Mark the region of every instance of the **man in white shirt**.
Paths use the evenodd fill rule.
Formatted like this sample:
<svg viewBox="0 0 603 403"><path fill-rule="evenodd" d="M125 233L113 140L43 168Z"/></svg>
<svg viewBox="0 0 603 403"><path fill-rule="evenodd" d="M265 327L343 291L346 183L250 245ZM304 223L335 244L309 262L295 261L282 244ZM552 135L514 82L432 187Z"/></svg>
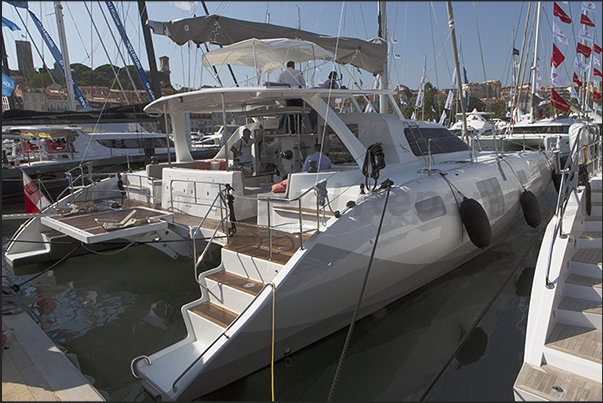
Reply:
<svg viewBox="0 0 603 403"><path fill-rule="evenodd" d="M280 73L277 83L289 84L291 88L306 88L306 82L302 73L295 69L295 63L292 61L287 61L287 69ZM286 99L286 106L303 106L303 101L300 99ZM278 132L282 132L283 127L285 119L285 115L282 115L279 121ZM295 126L293 125L295 116L290 114L289 119L289 127L291 128ZM291 130L294 132L297 130Z"/></svg>
<svg viewBox="0 0 603 403"><path fill-rule="evenodd" d="M284 83L288 84L293 88L297 87L300 88L306 88L306 83L303 74L299 71L295 69L295 63L292 61L287 61L287 69L281 72L277 81L279 83Z"/></svg>
<svg viewBox="0 0 603 403"><path fill-rule="evenodd" d="M233 153L234 157L238 159L239 163L241 166L244 174L249 175L253 174L253 160L251 150L252 145L258 141L261 141L261 131L262 127L260 127L260 130L257 135L257 138L251 138L251 133L250 129L246 128L243 130L242 137L237 140L233 144L230 149Z"/></svg>

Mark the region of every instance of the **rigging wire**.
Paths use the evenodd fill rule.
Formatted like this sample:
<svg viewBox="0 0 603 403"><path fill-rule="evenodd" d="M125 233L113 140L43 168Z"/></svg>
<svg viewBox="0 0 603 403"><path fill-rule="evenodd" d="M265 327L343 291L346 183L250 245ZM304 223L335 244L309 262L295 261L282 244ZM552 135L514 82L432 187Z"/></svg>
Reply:
<svg viewBox="0 0 603 403"><path fill-rule="evenodd" d="M139 92L132 77L130 73L130 69L128 68L128 64L120 49L119 43L116 40L112 30L110 28L109 31L117 49L119 55L124 64L124 67L132 85L135 94L136 94L139 103L142 103ZM96 1L100 9L108 28L110 25L104 11L101 6L99 1Z"/></svg>
<svg viewBox="0 0 603 403"><path fill-rule="evenodd" d="M478 22L475 4L475 1L473 1L473 6L475 18L476 27L478 43L479 45L481 62L484 76L484 82L486 85L486 96L488 100L490 97L489 90L489 86L487 81L486 72L484 61L483 53L482 49L480 36L479 31ZM492 107L491 109L491 104L492 103L488 102L488 109L491 113Z"/></svg>
<svg viewBox="0 0 603 403"><path fill-rule="evenodd" d="M27 33L29 36L31 43L33 43L36 50L39 56L41 57L43 65L46 71L55 85L57 84L52 74L47 65L43 56L40 52L38 47L31 34L25 22L18 11L15 7L15 10L21 22L25 28ZM68 105L67 101L60 90L58 92L64 105L65 109L68 109Z"/></svg>
<svg viewBox="0 0 603 403"><path fill-rule="evenodd" d="M75 20L71 11L71 9L69 6L69 2L65 2L66 7L70 17L73 22L75 28L81 43L83 47L87 57L90 61L91 57L90 54L89 54L83 39L78 28L78 25Z"/></svg>
<svg viewBox="0 0 603 403"><path fill-rule="evenodd" d="M329 394L327 401L332 401L333 396L343 363L344 362L354 329L360 307L365 290L379 238L388 202L391 189L393 182L387 179L382 183L381 188L387 188L386 196L380 220L368 265L362 285L357 304L353 314L344 345Z"/></svg>

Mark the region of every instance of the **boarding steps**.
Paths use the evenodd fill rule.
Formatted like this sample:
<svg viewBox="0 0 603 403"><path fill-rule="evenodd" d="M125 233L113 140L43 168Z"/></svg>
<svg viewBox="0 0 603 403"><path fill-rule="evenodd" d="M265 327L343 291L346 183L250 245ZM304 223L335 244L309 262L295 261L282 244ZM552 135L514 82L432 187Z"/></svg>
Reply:
<svg viewBox="0 0 603 403"><path fill-rule="evenodd" d="M529 396L529 400L569 401L576 400L588 400L601 401L602 397L601 380L602 366L602 208L601 175L591 181L592 191L592 207L591 216L582 215L577 218L580 230L573 232L568 245L566 269L561 275L560 282L556 285L557 291L543 352L542 364L539 368L524 362L514 388L520 389ZM584 197L580 208L584 209Z"/></svg>
<svg viewBox="0 0 603 403"><path fill-rule="evenodd" d="M150 366L139 366L140 371L146 373L143 381L145 388L157 398L162 394L157 390L168 391L173 390L173 384L180 375L186 372L192 364L199 365L210 358L214 348L227 341L229 336L223 335L234 331L228 329L246 310L265 288L272 292L271 282L282 269L297 249L298 238L279 231L272 235L276 240L274 246L278 251L274 251L272 260L269 259L270 252L266 247L266 236L260 232L268 229L258 226L248 228L241 223L237 223L237 232L230 240L228 245L221 248L222 261L218 267L203 272L199 276L202 292L201 298L184 305L181 310L188 334L185 339L154 354L149 357L152 362ZM280 240L286 239L292 247L278 249ZM247 235L255 239L259 236L262 240L250 245ZM158 384L150 386L149 379ZM271 294L262 294L269 299ZM184 379L178 385L185 383Z"/></svg>

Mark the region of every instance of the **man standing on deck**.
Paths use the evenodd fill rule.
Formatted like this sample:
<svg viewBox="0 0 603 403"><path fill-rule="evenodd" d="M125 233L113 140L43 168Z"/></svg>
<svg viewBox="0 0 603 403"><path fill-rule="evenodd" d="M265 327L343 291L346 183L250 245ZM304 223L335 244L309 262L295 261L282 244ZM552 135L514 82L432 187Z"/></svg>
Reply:
<svg viewBox="0 0 603 403"><path fill-rule="evenodd" d="M287 61L287 69L280 73L277 83L289 84L291 88L306 88L306 83L303 75L301 71L295 69L295 63L292 61ZM286 106L303 106L303 102L302 99L286 99ZM278 130L279 133L282 133L283 125L284 125L285 115L282 115L279 121ZM292 122L295 116L291 115L289 118L289 128L293 127Z"/></svg>

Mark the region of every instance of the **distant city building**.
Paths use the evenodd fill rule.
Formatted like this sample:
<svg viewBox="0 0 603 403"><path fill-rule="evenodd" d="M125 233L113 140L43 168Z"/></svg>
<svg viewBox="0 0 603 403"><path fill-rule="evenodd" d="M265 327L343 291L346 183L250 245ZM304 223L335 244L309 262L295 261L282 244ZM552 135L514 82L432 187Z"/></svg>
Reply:
<svg viewBox="0 0 603 403"><path fill-rule="evenodd" d="M489 80L482 83L473 83L463 84L462 87L464 94L467 90L471 95L472 97L476 97L483 101L501 98L501 82L498 80Z"/></svg>
<svg viewBox="0 0 603 403"><path fill-rule="evenodd" d="M24 77L28 77L35 72L32 55L31 44L29 41L22 41L19 40L15 41L18 66L19 71Z"/></svg>

